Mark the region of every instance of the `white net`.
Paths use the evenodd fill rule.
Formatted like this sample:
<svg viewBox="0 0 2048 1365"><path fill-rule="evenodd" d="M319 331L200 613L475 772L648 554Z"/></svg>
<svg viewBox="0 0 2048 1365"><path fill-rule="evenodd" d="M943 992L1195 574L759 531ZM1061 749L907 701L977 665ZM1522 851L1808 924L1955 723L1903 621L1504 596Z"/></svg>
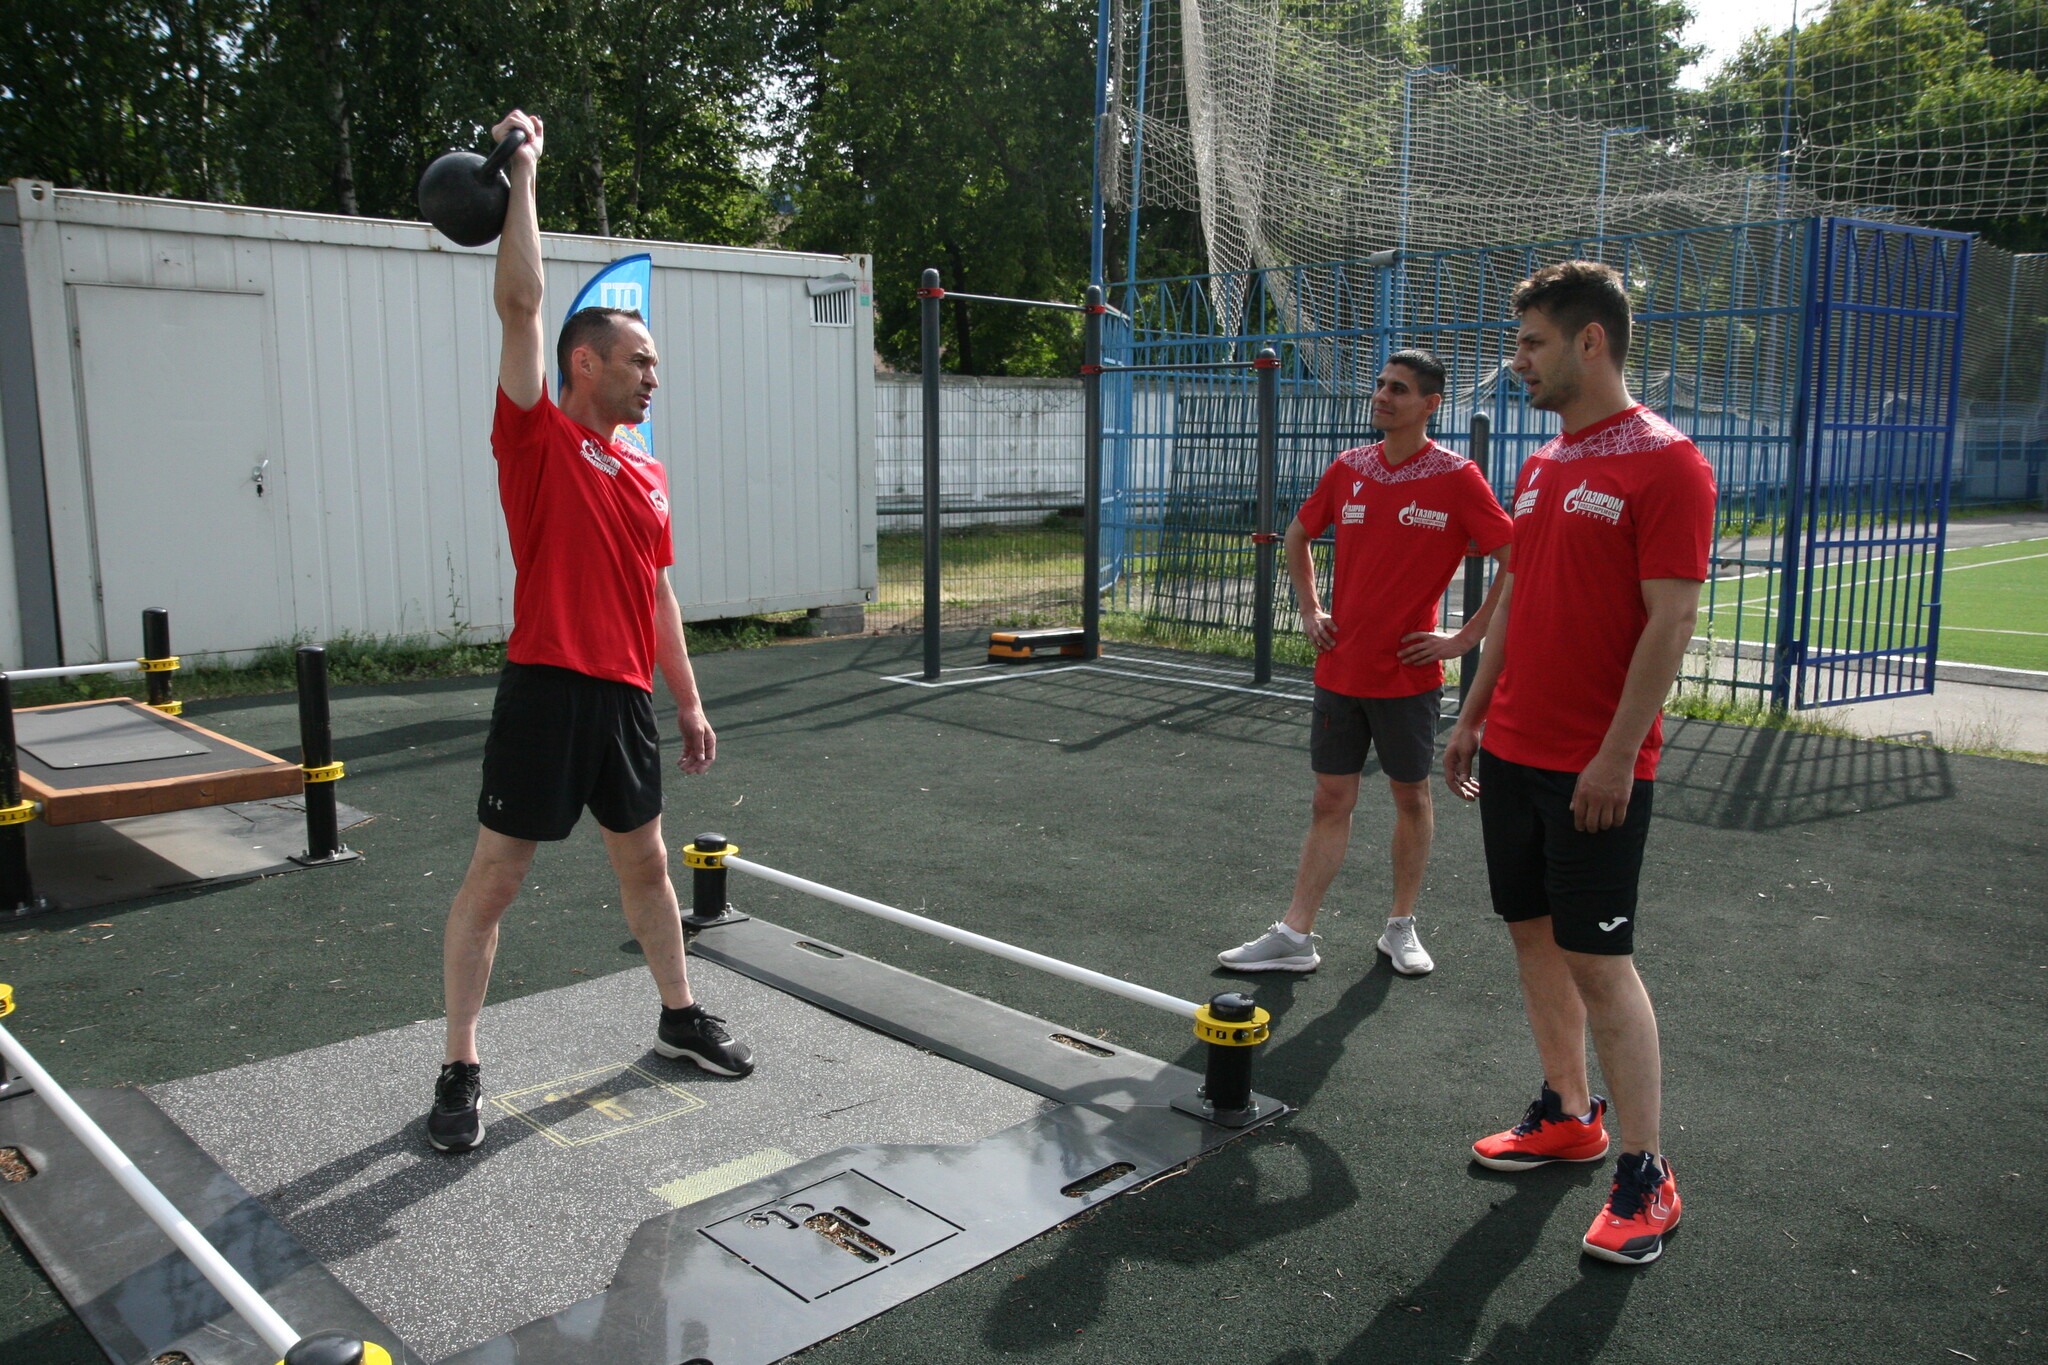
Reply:
<svg viewBox="0 0 2048 1365"><path fill-rule="evenodd" d="M1112 203L1198 211L1215 271L1356 258L1387 247L1448 248L1755 221L1830 211L1946 223L2048 213L2048 0L1837 0L1797 24L1755 34L1701 91L1680 88L1687 7L1670 0L1245 0L1116 0L1102 171Z"/></svg>

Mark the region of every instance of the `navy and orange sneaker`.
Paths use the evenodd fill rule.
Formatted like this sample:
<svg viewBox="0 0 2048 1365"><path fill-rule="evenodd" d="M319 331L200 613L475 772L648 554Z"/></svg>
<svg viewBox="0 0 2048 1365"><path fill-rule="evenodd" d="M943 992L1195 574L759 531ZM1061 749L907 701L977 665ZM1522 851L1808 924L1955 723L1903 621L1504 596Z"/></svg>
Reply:
<svg viewBox="0 0 2048 1365"><path fill-rule="evenodd" d="M1610 1144L1603 1120L1607 1105L1605 1097L1593 1096L1590 1119L1583 1119L1564 1113L1559 1096L1545 1084L1521 1121L1511 1129L1483 1138L1472 1145L1476 1161L1494 1170L1519 1171L1559 1162L1591 1163L1603 1160Z"/></svg>
<svg viewBox="0 0 2048 1365"><path fill-rule="evenodd" d="M1682 1206L1669 1162L1645 1153L1622 1154L1607 1203L1581 1243L1586 1253L1601 1259L1625 1265L1644 1265L1662 1255L1664 1236L1679 1224Z"/></svg>

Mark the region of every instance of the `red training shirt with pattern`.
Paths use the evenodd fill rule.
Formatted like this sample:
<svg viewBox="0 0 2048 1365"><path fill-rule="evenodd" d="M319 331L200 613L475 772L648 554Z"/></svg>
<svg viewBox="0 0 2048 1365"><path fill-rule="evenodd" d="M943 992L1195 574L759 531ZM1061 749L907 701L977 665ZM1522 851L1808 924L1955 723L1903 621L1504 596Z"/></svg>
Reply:
<svg viewBox="0 0 2048 1365"><path fill-rule="evenodd" d="M523 411L499 389L492 434L500 494L516 569L513 626L506 654L511 662L559 667L652 690L656 637L657 574L673 562L666 473L662 465L567 418L544 392L532 409Z"/></svg>
<svg viewBox="0 0 2048 1365"><path fill-rule="evenodd" d="M1398 659L1402 636L1437 628L1439 601L1466 554L1468 544L1489 555L1509 541L1512 527L1476 465L1433 441L1396 467L1385 462L1383 442L1346 451L1332 463L1296 516L1311 540L1334 523L1336 545L1330 608L1337 644L1317 657L1316 685L1344 695L1376 698L1414 696L1442 685L1441 663L1411 668Z"/></svg>
<svg viewBox="0 0 2048 1365"><path fill-rule="evenodd" d="M1516 485L1512 589L1501 673L1485 723L1483 746L1505 760L1552 771L1579 772L1596 756L1615 713L1639 637L1648 620L1639 583L1657 579L1705 580L1709 574L1717 490L1711 468L1697 447L1672 425L1640 404L1577 432L1557 436L1525 461ZM1633 764L1636 779L1654 779L1662 742L1661 717L1653 721Z"/></svg>

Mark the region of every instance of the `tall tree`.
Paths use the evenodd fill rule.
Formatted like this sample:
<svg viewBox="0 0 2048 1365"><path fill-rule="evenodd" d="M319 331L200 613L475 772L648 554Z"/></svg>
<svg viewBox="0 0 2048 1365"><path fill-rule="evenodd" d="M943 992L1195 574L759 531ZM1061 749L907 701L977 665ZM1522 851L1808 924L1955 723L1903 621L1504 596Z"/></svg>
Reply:
<svg viewBox="0 0 2048 1365"><path fill-rule="evenodd" d="M0 0L0 174L40 176L70 186L125 193L207 199L233 194L236 151L223 119L237 101L243 40L253 4L240 0Z"/></svg>
<svg viewBox="0 0 2048 1365"><path fill-rule="evenodd" d="M1991 33L1971 24L1968 6L1912 0L1836 0L1823 16L1791 33L1754 34L1710 84L1701 101L1694 151L1775 172L1781 165L1824 195L1842 202L1892 205L1932 224L1986 232L1994 241L2022 250L2042 246L2040 214L2012 208L2048 199L2048 80L2039 72L1999 60Z"/></svg>
<svg viewBox="0 0 2048 1365"><path fill-rule="evenodd" d="M1092 37L1096 7L1087 0L1048 0L1022 7L996 0L853 0L825 38L801 149L790 176L800 185L786 244L875 253L878 349L890 360L912 365L918 352L914 286L921 268L935 266L950 289L984 294L1076 300L1086 282L1092 133ZM1077 353L1072 315L960 302L947 310L949 360L956 369L978 373L1072 372Z"/></svg>
<svg viewBox="0 0 2048 1365"><path fill-rule="evenodd" d="M1555 112L1612 124L1644 127L1653 136L1670 136L1682 127L1685 99L1678 87L1679 73L1703 51L1683 43L1680 36L1694 13L1683 0L1424 0L1419 14L1422 39L1432 62L1450 65L1460 75L1487 82Z"/></svg>

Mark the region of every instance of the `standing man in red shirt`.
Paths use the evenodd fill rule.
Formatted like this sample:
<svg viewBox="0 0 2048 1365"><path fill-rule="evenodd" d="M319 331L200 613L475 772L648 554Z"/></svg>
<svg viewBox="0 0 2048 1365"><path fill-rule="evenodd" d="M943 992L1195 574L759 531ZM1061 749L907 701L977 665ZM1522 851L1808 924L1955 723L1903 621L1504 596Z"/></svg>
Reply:
<svg viewBox="0 0 2048 1365"><path fill-rule="evenodd" d="M644 421L655 389L658 356L638 312L589 307L566 322L555 349L564 385L559 409L547 396L542 266L535 197L536 166L543 149L543 121L514 110L492 132L498 140L517 128L528 137L507 168L512 193L496 260L494 298L502 326L501 364L492 441L516 572L513 626L485 749L476 851L451 910L443 942L447 1046L428 1121L429 1141L442 1151L470 1151L483 1139L477 1031L502 919L524 880L539 842L566 839L587 805L601 827L629 926L644 952L662 1001L654 1048L728 1077L752 1071L751 1053L693 999L686 973L683 931L661 831L662 787L652 682L657 667L677 705L684 773L702 773L715 758L715 736L702 709L667 568L673 561L666 472L612 435L619 426Z"/></svg>
<svg viewBox="0 0 2048 1365"><path fill-rule="evenodd" d="M1618 273L1600 262L1570 261L1537 270L1511 297L1520 320L1514 368L1535 406L1558 413L1566 431L1527 459L1517 481L1513 562L1467 702L1445 752L1445 779L1458 796L1480 802L1492 901L1513 936L1526 1010L1544 1070L1543 1086L1520 1124L1474 1143L1476 1159L1494 1169L1520 1171L1557 1162L1600 1162L1608 1150L1604 1099L1591 1093L1585 1048L1588 1025L1619 1123L1622 1147L1609 1199L1581 1243L1595 1257L1630 1265L1657 1260L1682 1207L1661 1143L1661 1062L1657 1019L1632 957L1639 879L1661 742L1661 710L1692 636L1700 587L1709 573L1717 489L1709 465L1687 437L1631 398L1623 375L1631 328L1629 299Z"/></svg>
<svg viewBox="0 0 2048 1365"><path fill-rule="evenodd" d="M1384 440L1340 454L1287 529L1284 553L1307 635L1318 650L1309 755L1316 778L1311 827L1303 843L1291 904L1284 918L1259 938L1219 954L1221 964L1242 971L1311 971L1321 962L1312 930L1324 897L1345 857L1364 763L1375 749L1395 804L1392 910L1376 947L1402 975L1421 975L1435 966L1415 931L1415 910L1434 834L1430 786L1443 679L1442 659L1460 655L1484 635L1496 594L1455 635L1436 632L1438 603L1470 546L1503 561L1511 527L1478 466L1429 439L1426 427L1442 401L1445 368L1427 351L1406 350L1390 355L1377 379L1371 412ZM1320 604L1309 546L1331 524L1337 526L1331 612Z"/></svg>

